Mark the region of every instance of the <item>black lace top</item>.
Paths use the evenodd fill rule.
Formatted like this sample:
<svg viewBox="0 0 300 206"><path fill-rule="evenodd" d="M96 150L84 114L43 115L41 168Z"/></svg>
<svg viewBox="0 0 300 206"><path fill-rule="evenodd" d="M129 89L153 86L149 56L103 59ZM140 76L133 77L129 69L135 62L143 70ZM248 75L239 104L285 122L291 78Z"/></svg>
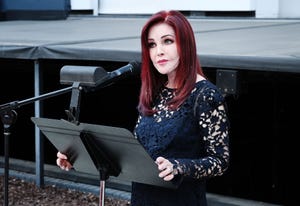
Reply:
<svg viewBox="0 0 300 206"><path fill-rule="evenodd" d="M134 133L136 137L154 160L159 156L165 157L171 161L180 172L173 180L174 184L179 184L178 189L170 189L137 183L132 183L132 193L131 202L132 206L155 205L169 206L168 205L177 206L184 205L193 206L206 205L205 188L205 179L216 176L222 175L227 168L229 163L229 148L228 123L224 103L224 99L215 85L205 80L196 83L195 88L185 102L175 111L169 110L166 103L174 97L174 89L163 87L156 101L154 107L158 112L152 116L139 116Z"/></svg>

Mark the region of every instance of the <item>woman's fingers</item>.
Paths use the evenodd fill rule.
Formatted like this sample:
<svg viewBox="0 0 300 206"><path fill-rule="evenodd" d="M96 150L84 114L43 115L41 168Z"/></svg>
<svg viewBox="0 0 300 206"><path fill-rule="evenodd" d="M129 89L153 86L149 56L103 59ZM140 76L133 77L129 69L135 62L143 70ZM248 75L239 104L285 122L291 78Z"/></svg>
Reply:
<svg viewBox="0 0 300 206"><path fill-rule="evenodd" d="M173 168L173 164L168 160L162 157L158 157L155 162L158 166L158 170L162 172L159 173L159 177L164 179L165 181L169 181L173 179L174 177Z"/></svg>
<svg viewBox="0 0 300 206"><path fill-rule="evenodd" d="M64 154L60 152L57 152L57 158L63 159L67 159L67 156Z"/></svg>
<svg viewBox="0 0 300 206"><path fill-rule="evenodd" d="M173 169L172 167L168 167L166 168L161 172L159 173L159 177L163 178L165 181L169 181L173 179L174 178Z"/></svg>
<svg viewBox="0 0 300 206"><path fill-rule="evenodd" d="M60 168L64 170L69 171L72 167L71 163L67 160L67 156L64 154L60 152L57 153L57 158L56 163Z"/></svg>

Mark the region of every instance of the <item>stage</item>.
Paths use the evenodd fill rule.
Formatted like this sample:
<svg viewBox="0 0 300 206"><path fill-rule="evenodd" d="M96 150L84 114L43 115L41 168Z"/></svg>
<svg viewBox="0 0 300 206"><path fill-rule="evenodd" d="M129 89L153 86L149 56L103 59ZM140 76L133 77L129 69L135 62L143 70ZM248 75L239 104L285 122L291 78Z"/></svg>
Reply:
<svg viewBox="0 0 300 206"><path fill-rule="evenodd" d="M104 16L69 16L66 20L32 21L4 21L0 22L0 58L27 59L33 60L44 59L56 59L110 61L121 61L125 62L140 59L140 39L139 39L141 28L148 17ZM212 19L190 18L196 36L198 53L203 67L212 67L233 69L262 70L292 72L300 72L300 48L300 20L270 19Z"/></svg>

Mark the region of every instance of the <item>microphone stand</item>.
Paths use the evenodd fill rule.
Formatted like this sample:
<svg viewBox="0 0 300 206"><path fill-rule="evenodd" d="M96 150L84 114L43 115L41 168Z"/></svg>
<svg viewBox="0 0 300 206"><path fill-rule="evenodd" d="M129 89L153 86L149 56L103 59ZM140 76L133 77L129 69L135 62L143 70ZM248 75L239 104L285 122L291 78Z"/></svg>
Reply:
<svg viewBox="0 0 300 206"><path fill-rule="evenodd" d="M45 99L63 94L68 92L72 90L72 94L70 106L69 111L66 110L68 116L68 120L76 124L79 124L78 120L79 116L79 107L80 97L81 97L80 93L82 89L79 82L74 82L72 86L66 88L51 92L35 97L34 97L20 101L15 101L8 103L0 105L0 117L2 121L4 130L4 149L5 153L4 174L4 206L8 206L8 193L9 171L9 138L11 134L11 129L16 121L17 117L17 112L14 110L24 105L35 102L36 101Z"/></svg>
<svg viewBox="0 0 300 206"><path fill-rule="evenodd" d="M17 114L15 110L16 109L22 106L36 101L45 99L62 94L66 93L72 90L72 94L71 99L69 110L65 111L70 122L78 125L79 123L80 102L81 96L81 92L84 88L86 92L87 91L94 91L92 89L88 89L88 87L97 87L93 89L98 89L109 85L113 83L112 79L116 80L124 73L124 69L132 72L132 69L137 69L139 65L136 61L127 66L123 67L113 73L117 76L110 76L110 73L109 73L101 67L85 66L65 66L61 69L60 76L61 83L68 84L72 82L72 86L59 90L51 92L45 94L20 101L15 101L1 105L0 106L0 117L3 123L4 131L5 162L4 189L4 206L8 206L8 195L9 161L9 144L8 144L11 133L11 127L16 121ZM104 192L103 194L100 194L100 200L102 201Z"/></svg>

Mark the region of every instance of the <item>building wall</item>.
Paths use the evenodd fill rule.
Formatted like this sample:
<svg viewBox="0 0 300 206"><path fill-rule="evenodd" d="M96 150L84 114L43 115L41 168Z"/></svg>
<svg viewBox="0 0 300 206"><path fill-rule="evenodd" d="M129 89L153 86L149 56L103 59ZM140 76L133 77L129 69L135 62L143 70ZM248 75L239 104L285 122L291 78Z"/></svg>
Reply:
<svg viewBox="0 0 300 206"><path fill-rule="evenodd" d="M104 14L151 14L157 11L165 9L172 9L186 11L204 11L202 12L211 11L222 12L226 11L235 12L255 11L255 18L300 18L300 1L296 0L222 0L185 0L184 5L181 0L156 0L152 1L146 0L129 0L125 1L113 0L88 0L84 1L78 0L71 0L71 4L72 10L93 10L93 15Z"/></svg>
<svg viewBox="0 0 300 206"><path fill-rule="evenodd" d="M123 13L130 14L149 14L165 9L167 10L172 9L186 11L214 11L218 10L223 11L239 10L246 11L253 10L254 8L253 0L225 0L227 1L221 0L185 0L184 5L181 0L157 0L153 1L145 0L129 0L121 2L117 0L101 0L100 3L99 12L102 14L125 14Z"/></svg>
<svg viewBox="0 0 300 206"><path fill-rule="evenodd" d="M300 16L300 1L298 0L280 0L279 3L279 9L280 7L279 13L279 17L282 18L299 18Z"/></svg>

